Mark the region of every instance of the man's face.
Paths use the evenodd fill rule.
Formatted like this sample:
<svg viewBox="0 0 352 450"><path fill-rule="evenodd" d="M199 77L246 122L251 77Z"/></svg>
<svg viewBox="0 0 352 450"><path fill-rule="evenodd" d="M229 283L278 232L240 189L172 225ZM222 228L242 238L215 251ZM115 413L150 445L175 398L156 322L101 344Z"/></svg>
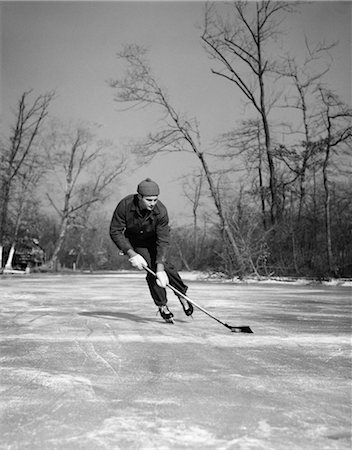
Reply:
<svg viewBox="0 0 352 450"><path fill-rule="evenodd" d="M153 210L158 200L158 196L140 196L140 204L142 209L146 209L150 211Z"/></svg>

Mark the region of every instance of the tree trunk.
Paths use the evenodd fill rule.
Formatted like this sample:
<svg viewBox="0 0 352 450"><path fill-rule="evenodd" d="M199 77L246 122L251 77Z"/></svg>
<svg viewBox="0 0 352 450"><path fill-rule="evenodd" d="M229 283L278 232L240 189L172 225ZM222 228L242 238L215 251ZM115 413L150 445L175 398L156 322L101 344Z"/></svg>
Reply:
<svg viewBox="0 0 352 450"><path fill-rule="evenodd" d="M194 245L194 258L197 263L198 257L198 232L197 217L197 213L195 207L193 210L193 227Z"/></svg>
<svg viewBox="0 0 352 450"><path fill-rule="evenodd" d="M277 184L276 173L272 151L272 146L271 142L270 129L266 109L264 95L264 83L263 78L262 76L259 77L260 93L260 103L261 107L260 112L262 118L265 140L266 153L269 171L269 183L271 199L270 211L271 223L272 225L275 224L278 218L280 209L277 188ZM259 46L259 62L261 52ZM261 61L259 64L261 65Z"/></svg>
<svg viewBox="0 0 352 450"><path fill-rule="evenodd" d="M327 259L329 272L329 274L333 273L333 255L332 251L331 228L330 203L330 191L328 179L328 172L327 172L330 153L330 144L328 141L327 145L325 157L323 167L323 180L325 195L324 203L325 215L326 240Z"/></svg>
<svg viewBox="0 0 352 450"><path fill-rule="evenodd" d="M68 217L63 217L60 227L60 231L58 240L57 240L53 254L48 264L54 271L57 271L58 265L58 255L62 247L65 237L67 229L68 223Z"/></svg>
<svg viewBox="0 0 352 450"><path fill-rule="evenodd" d="M5 269L10 270L12 269L12 263L15 251L15 243L12 243L9 254L7 260L6 264L5 265Z"/></svg>
<svg viewBox="0 0 352 450"><path fill-rule="evenodd" d="M214 201L219 217L221 221L221 227L225 235L228 239L230 243L238 264L239 268L239 276L243 277L245 271L244 270L243 260L236 242L226 217L223 212L221 203L218 195L212 178L204 157L202 153L198 152L197 154L202 164L208 182L212 197Z"/></svg>
<svg viewBox="0 0 352 450"><path fill-rule="evenodd" d="M296 244L295 227L294 222L295 224L294 217L294 209L293 192L291 192L290 197L290 218L291 226L290 224L291 230L292 250L292 256L294 268L296 273L298 274L297 256L296 249Z"/></svg>
<svg viewBox="0 0 352 450"><path fill-rule="evenodd" d="M180 258L183 264L187 271L191 271L191 269L186 259L183 255L182 249L181 248L176 239L175 242L175 243L177 247Z"/></svg>
<svg viewBox="0 0 352 450"><path fill-rule="evenodd" d="M8 207L10 195L10 184L6 182L4 182L1 187L2 189L1 215L0 220L0 244L4 246L4 242L6 235L7 221L8 211Z"/></svg>
<svg viewBox="0 0 352 450"><path fill-rule="evenodd" d="M258 148L259 162L258 171L259 183L260 195L261 205L262 215L262 219L264 230L267 230L266 216L265 199L264 187L263 183L262 168L262 152L260 140L260 132L259 125L257 131Z"/></svg>
<svg viewBox="0 0 352 450"><path fill-rule="evenodd" d="M5 269L11 270L12 268L12 263L15 251L15 247L17 240L19 230L21 222L22 214L26 196L25 193L23 193L19 207L18 212L18 214L16 218L15 229L14 233L13 240L8 257L5 267Z"/></svg>

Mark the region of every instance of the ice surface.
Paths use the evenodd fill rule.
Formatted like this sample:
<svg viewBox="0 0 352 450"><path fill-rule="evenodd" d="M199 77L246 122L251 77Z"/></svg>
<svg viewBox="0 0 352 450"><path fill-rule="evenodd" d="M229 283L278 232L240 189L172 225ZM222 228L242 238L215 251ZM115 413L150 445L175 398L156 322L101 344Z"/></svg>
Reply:
<svg viewBox="0 0 352 450"><path fill-rule="evenodd" d="M175 326L163 322L149 296L143 274L134 272L119 274L92 274L4 276L0 278L1 324L0 334L1 420L0 449L86 450L114 449L260 449L281 450L351 449L351 288L347 286L277 282L235 283L208 281L197 274L182 274L189 285L188 295L212 314L232 326L249 325L255 334L236 334L196 309L193 319L187 318L173 293L169 293L169 305L175 316Z"/></svg>

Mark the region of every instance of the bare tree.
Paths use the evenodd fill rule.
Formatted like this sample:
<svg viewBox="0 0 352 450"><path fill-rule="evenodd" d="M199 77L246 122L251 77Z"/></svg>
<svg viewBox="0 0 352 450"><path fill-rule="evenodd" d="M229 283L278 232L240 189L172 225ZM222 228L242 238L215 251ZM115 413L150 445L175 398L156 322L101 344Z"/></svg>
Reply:
<svg viewBox="0 0 352 450"><path fill-rule="evenodd" d="M56 212L60 219L58 238L50 260L47 265L53 269L57 269L58 256L63 244L68 228L78 214L84 210L85 216L92 205L105 199L108 192L107 189L124 170L125 166L123 157L114 155L115 163L111 163L106 152L112 144L97 140L93 134L84 126L58 128L56 123L50 134L45 138L44 145L46 149L50 168L50 177L57 181L54 185L55 193L48 192L47 197L51 205Z"/></svg>
<svg viewBox="0 0 352 450"><path fill-rule="evenodd" d="M217 12L216 2L206 9L205 22L202 38L205 48L212 59L218 64L218 68L212 69L212 73L232 83L240 90L244 97L254 108L261 120L265 138L265 147L269 176L269 185L271 198L270 207L271 221L273 225L280 216L281 208L273 146L269 121L269 113L277 98L267 96L267 76L271 73L274 63L265 55L265 46L278 35L283 14L291 10L290 4L285 2L262 1L258 2L246 2L236 1L229 4L230 12L225 20Z"/></svg>
<svg viewBox="0 0 352 450"><path fill-rule="evenodd" d="M8 212L11 190L16 182L21 177L26 177L26 173L32 165L27 163L35 150L36 152L39 135L44 121L48 114L48 110L55 93L49 93L36 97L33 101L31 98L32 91L28 91L23 93L19 100L15 114L15 122L11 129L11 133L7 142L3 140L0 164L0 253L2 256L2 248L4 244L4 240L7 236Z"/></svg>
<svg viewBox="0 0 352 450"><path fill-rule="evenodd" d="M300 116L299 125L301 130L293 131L293 133L303 134L303 139L300 139L301 145L296 147L292 156L295 161L295 171L297 172L299 181L298 190L299 194L298 221L300 220L306 196L306 176L309 169L315 170L315 147L312 143L316 137L318 130L316 126L317 104L314 94L324 75L329 71L331 59L328 53L336 44L332 44L320 43L312 49L306 37L306 54L303 62L299 63L292 57L286 56L281 66L275 67L274 71L281 76L291 80L296 94L285 96L286 103L283 107L297 110Z"/></svg>
<svg viewBox="0 0 352 450"><path fill-rule="evenodd" d="M238 264L240 274L243 275L244 271L243 261L234 237L228 224L215 183L204 153L201 148L199 131L197 121L179 113L172 105L164 89L160 86L152 72L150 67L145 58L146 50L136 45L128 45L117 55L126 61L128 66L124 77L110 81L110 86L115 89L115 101L125 103L131 103L133 107L157 106L161 109L164 119L162 129L154 133L150 133L145 140L136 145L135 152L142 156L144 160L148 160L163 152L175 152L184 151L193 152L198 159L204 172L221 224L221 229L225 238L229 242Z"/></svg>
<svg viewBox="0 0 352 450"><path fill-rule="evenodd" d="M11 270L20 228L24 217L27 213L31 205L35 200L34 191L43 175L43 171L40 162L36 155L32 155L26 163L26 170L21 175L12 189L12 197L9 209L9 214L11 222L13 225L11 232L7 234L11 242L11 246L5 266L5 270Z"/></svg>
<svg viewBox="0 0 352 450"><path fill-rule="evenodd" d="M316 142L316 146L322 151L323 155L322 171L325 196L324 204L325 216L326 238L326 248L329 272L335 273L332 242L331 223L331 195L329 169L331 170L331 160L333 152L338 150L344 145L348 144L346 148L347 152L351 155L352 134L352 109L348 107L340 100L336 94L320 86L317 91L321 101L322 107L320 116L323 136Z"/></svg>
<svg viewBox="0 0 352 450"><path fill-rule="evenodd" d="M192 178L188 178L187 183L184 184L183 189L184 194L186 198L190 201L192 205L193 225L194 252L194 259L196 262L198 258L199 246L198 218L198 211L200 204L204 179L204 173L201 168L198 174L193 174Z"/></svg>
<svg viewBox="0 0 352 450"><path fill-rule="evenodd" d="M248 174L254 173L253 187L252 190L254 196L259 197L263 226L264 230L268 230L266 205L268 194L268 190L264 182L266 174L265 158L264 153L265 144L263 128L260 120L254 119L243 120L238 128L229 132L225 133L220 137L219 141L226 151L221 157L234 159L238 166L238 158L242 156Z"/></svg>

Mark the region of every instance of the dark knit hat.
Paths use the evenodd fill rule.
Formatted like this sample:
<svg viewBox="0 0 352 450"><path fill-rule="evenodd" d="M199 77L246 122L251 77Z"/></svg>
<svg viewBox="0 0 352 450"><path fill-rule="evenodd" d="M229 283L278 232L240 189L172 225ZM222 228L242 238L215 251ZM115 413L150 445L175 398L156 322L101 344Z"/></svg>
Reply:
<svg viewBox="0 0 352 450"><path fill-rule="evenodd" d="M150 178L146 178L146 179L140 182L137 188L137 191L140 195L145 196L158 196L160 192L159 185L150 179Z"/></svg>

